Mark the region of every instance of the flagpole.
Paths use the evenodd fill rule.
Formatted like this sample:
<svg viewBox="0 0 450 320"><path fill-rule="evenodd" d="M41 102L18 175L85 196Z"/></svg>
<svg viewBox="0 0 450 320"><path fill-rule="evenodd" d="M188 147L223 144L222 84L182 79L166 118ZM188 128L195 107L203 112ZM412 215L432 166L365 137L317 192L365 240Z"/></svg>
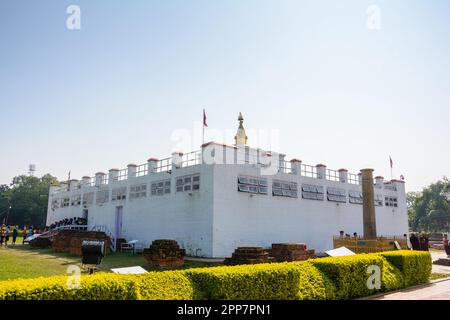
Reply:
<svg viewBox="0 0 450 320"><path fill-rule="evenodd" d="M205 109L203 109L202 120L202 146L204 145L205 141L204 141L205 125L205 118L204 120L205 114Z"/></svg>

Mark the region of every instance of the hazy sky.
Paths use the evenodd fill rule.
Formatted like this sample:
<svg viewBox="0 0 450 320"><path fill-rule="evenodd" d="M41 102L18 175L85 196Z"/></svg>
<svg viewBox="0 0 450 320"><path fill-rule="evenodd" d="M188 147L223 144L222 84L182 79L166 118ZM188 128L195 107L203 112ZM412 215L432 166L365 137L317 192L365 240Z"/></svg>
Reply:
<svg viewBox="0 0 450 320"><path fill-rule="evenodd" d="M29 163L36 164L38 176L48 172L64 180L70 169L73 179L115 167L124 168L129 163L145 163L148 157L168 157L174 148L181 148L173 138L185 129L193 137L184 151L198 148L201 143L201 124L202 108L206 109L209 127L206 131L206 140L212 139L214 129L227 135L222 142L233 143L231 134L236 130L239 110L244 114L246 130L262 130L258 140L250 136L249 145L277 149L308 164L326 163L332 170L344 167L353 172L367 166L375 168L375 174L390 178L389 154L394 162L394 176L405 175L407 190L418 190L445 175L450 177L450 2L446 0L326 1L275 0L141 1L36 1L2 0L0 6L0 117L2 133L0 144L0 183L10 183L13 176L27 172ZM70 30L66 27L67 7L72 4L81 7L81 30ZM381 11L381 30L374 30L367 27L367 8L376 4ZM278 132L265 144L264 133Z"/></svg>

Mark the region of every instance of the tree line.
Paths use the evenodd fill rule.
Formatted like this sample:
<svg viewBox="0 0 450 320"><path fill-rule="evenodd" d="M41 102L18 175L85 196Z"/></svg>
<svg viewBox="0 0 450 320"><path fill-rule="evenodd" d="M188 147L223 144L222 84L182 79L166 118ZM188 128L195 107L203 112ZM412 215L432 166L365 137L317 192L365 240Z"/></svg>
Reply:
<svg viewBox="0 0 450 320"><path fill-rule="evenodd" d="M450 181L446 176L444 178L426 187L420 192L409 192L407 195L407 200L409 224L411 231L438 232L450 232Z"/></svg>
<svg viewBox="0 0 450 320"><path fill-rule="evenodd" d="M10 225L32 225L35 227L41 227L45 226L48 203L49 188L52 183L56 183L57 179L49 174L39 177L23 175L15 177L10 185L0 185L0 222Z"/></svg>

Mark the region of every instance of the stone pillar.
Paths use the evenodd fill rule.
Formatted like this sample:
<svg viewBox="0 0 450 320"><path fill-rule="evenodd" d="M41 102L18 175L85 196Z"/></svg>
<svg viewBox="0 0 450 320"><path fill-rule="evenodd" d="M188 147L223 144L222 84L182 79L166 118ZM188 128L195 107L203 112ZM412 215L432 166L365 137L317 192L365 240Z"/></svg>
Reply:
<svg viewBox="0 0 450 320"><path fill-rule="evenodd" d="M106 174L102 172L97 172L95 175L95 186L99 186L104 184L104 178Z"/></svg>
<svg viewBox="0 0 450 320"><path fill-rule="evenodd" d="M60 185L60 190L63 191L67 191L69 190L69 186L67 182L61 182Z"/></svg>
<svg viewBox="0 0 450 320"><path fill-rule="evenodd" d="M111 183L117 181L118 181L119 171L119 169L114 168L109 170L109 183Z"/></svg>
<svg viewBox="0 0 450 320"><path fill-rule="evenodd" d="M362 182L363 204L363 230L365 239L376 239L376 221L374 199L373 169L361 169Z"/></svg>
<svg viewBox="0 0 450 320"><path fill-rule="evenodd" d="M137 177L136 176L137 169L137 165L135 164L128 164L127 168L128 172L127 173L128 179L133 178Z"/></svg>
<svg viewBox="0 0 450 320"><path fill-rule="evenodd" d="M362 185L362 173L358 173L358 181L359 185Z"/></svg>
<svg viewBox="0 0 450 320"><path fill-rule="evenodd" d="M301 165L302 161L298 159L293 159L290 161L291 165L291 173L295 175L301 175Z"/></svg>
<svg viewBox="0 0 450 320"><path fill-rule="evenodd" d="M181 152L173 152L172 155L172 170L174 170L180 168L181 168L182 164L182 159L183 153Z"/></svg>
<svg viewBox="0 0 450 320"><path fill-rule="evenodd" d="M83 176L82 179L82 185L83 187L90 186L91 182L91 177L87 176Z"/></svg>
<svg viewBox="0 0 450 320"><path fill-rule="evenodd" d="M73 179L69 181L69 189L72 190L76 190L78 187L78 180L74 179Z"/></svg>
<svg viewBox="0 0 450 320"><path fill-rule="evenodd" d="M319 165L316 165L317 178L320 179L326 179L326 165L322 164L317 164Z"/></svg>
<svg viewBox="0 0 450 320"><path fill-rule="evenodd" d="M277 154L279 159L278 170L278 172L283 173L285 172L285 155L283 154Z"/></svg>
<svg viewBox="0 0 450 320"><path fill-rule="evenodd" d="M377 188L382 189L384 184L384 177L380 176L376 176L378 177L375 177L375 184Z"/></svg>
<svg viewBox="0 0 450 320"><path fill-rule="evenodd" d="M348 183L348 170L343 168L338 170L339 177L339 181L342 183Z"/></svg>
<svg viewBox="0 0 450 320"><path fill-rule="evenodd" d="M150 158L147 160L148 168L148 174L156 173L157 172L157 168L159 160L160 159L154 158Z"/></svg>

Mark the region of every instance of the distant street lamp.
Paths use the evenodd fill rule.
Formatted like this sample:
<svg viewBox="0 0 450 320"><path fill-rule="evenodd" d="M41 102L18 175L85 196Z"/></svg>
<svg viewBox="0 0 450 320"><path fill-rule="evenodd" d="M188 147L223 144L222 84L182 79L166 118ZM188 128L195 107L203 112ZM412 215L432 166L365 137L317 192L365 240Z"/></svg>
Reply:
<svg viewBox="0 0 450 320"><path fill-rule="evenodd" d="M6 217L6 224L5 222L6 226L8 221L10 211L12 207L13 206L9 206Z"/></svg>
<svg viewBox="0 0 450 320"><path fill-rule="evenodd" d="M4 210L1 214L5 213L6 211L7 213L7 214L5 218L3 218L3 224L7 224L7 222L11 208L13 207L11 206L9 206L8 209Z"/></svg>

